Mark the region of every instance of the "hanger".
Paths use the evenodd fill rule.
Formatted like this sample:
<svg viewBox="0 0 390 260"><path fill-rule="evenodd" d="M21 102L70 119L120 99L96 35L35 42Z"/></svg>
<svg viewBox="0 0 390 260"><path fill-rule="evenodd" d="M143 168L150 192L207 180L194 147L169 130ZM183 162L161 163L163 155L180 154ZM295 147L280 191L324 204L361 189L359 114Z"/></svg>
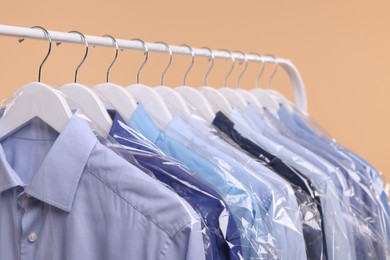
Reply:
<svg viewBox="0 0 390 260"><path fill-rule="evenodd" d="M185 86L176 87L175 91L178 91L183 98L196 109L199 113L207 122L212 123L215 117L215 113L209 102L201 92L192 87L187 86L183 85ZM207 47L200 48L210 51L211 63L205 75L204 80L204 85L207 85L208 76L211 70L214 65L215 59L213 52ZM191 65L192 66L193 62Z"/></svg>
<svg viewBox="0 0 390 260"><path fill-rule="evenodd" d="M228 100L217 90L216 89L209 86L204 86L199 88L199 91L204 95L211 105L211 108L212 106L214 112L216 113L219 111L223 112L225 115L229 115L231 113L232 109L232 108ZM232 67L225 78L225 87L228 77L229 77L231 72L234 67L234 64Z"/></svg>
<svg viewBox="0 0 390 260"><path fill-rule="evenodd" d="M284 106L287 110L288 112L293 113L293 109L290 104L284 96L279 92L272 89L272 80L273 78L276 74L279 64L277 61L276 57L272 55L268 55L273 58L275 62L275 68L274 72L271 76L269 80L269 89L266 90L269 94L275 101L278 105L280 104Z"/></svg>
<svg viewBox="0 0 390 260"><path fill-rule="evenodd" d="M248 55L244 54L245 58L245 61L246 65L243 70L240 74L237 81L237 87L235 90L247 103L252 105L259 113L261 115L263 115L264 111L263 107L262 106L255 96L252 93L245 89L240 88L240 82L242 77L246 71L248 66L248 61L247 56ZM258 56L260 55L256 54L254 54Z"/></svg>
<svg viewBox="0 0 390 260"><path fill-rule="evenodd" d="M268 55L273 58L275 63L275 69L269 80L269 89L266 90L272 99L273 98L278 105L278 110L279 108L279 104L283 105L287 110L288 112L293 113L293 109L290 104L284 96L279 92L272 89L272 80L274 76L275 76L278 69L279 64L275 56L271 55Z"/></svg>
<svg viewBox="0 0 390 260"><path fill-rule="evenodd" d="M277 91L272 89L268 89L267 91L274 100L281 105L286 108L288 112L293 113L294 111L293 106L292 108L292 103L285 98L281 93Z"/></svg>
<svg viewBox="0 0 390 260"><path fill-rule="evenodd" d="M277 116L277 111L279 110L279 106L277 102L275 102L273 98L263 89L260 89L259 86L260 79L264 72L265 68L265 62L261 59L260 61L262 65L261 69L257 77L256 82L256 88L251 90L250 92L258 99L263 108L267 108L274 116ZM273 78L276 72L277 67L275 65L275 69L272 74L270 78L270 82L272 82L272 78Z"/></svg>
<svg viewBox="0 0 390 260"><path fill-rule="evenodd" d="M133 39L143 43L144 48L145 52L145 57L144 61L139 70L137 74L137 83L129 86L126 89L137 101L142 104L148 114L149 114L160 130L163 130L170 122L174 118L163 100L158 93L151 88L139 83L139 75L148 58L148 52L147 45L142 41L138 39ZM167 70L169 66L163 71L161 79L161 84L163 84L164 77ZM156 43L161 43L167 45L161 42Z"/></svg>
<svg viewBox="0 0 390 260"><path fill-rule="evenodd" d="M95 122L96 122L99 127L101 127L105 135L109 135L108 134L112 125L112 120L102 102L95 92L94 92L89 88L81 84L77 83L78 70L85 61L88 54L88 50L89 46L85 36L81 33L77 31L71 31L68 33L74 33L79 34L83 41L85 45L85 53L83 58L75 70L74 83L70 83L63 86L59 89L72 101L74 101L70 103L72 109L80 108L82 112ZM57 47L60 43L57 43Z"/></svg>
<svg viewBox="0 0 390 260"><path fill-rule="evenodd" d="M231 105L237 108L242 111L246 108L248 104L245 100L238 92L231 88L227 88L227 82L228 78L233 70L234 70L235 64L235 59L233 53L229 51L227 51L231 57L232 61L232 66L228 74L225 79L225 87L218 89L219 92L228 100ZM237 84L237 88L239 88L240 81L242 76L245 72L247 68L247 62L246 55L243 54L245 53L240 52L239 53L243 55L245 60L245 66L238 79Z"/></svg>
<svg viewBox="0 0 390 260"><path fill-rule="evenodd" d="M163 82L163 78L162 76L160 86L155 87L154 89L161 97L165 102L171 113L173 114L177 112L186 118L191 117L191 112L186 102L180 93L171 88L164 86ZM194 54L191 47L187 45L180 45L185 46L191 49L192 55L192 62L190 66L185 73L183 81L183 85L186 85L186 81L187 75L193 65L194 61ZM169 52L170 56L169 62L167 66L164 70L163 74L165 74L172 62L173 57L171 48L167 44L166 46Z"/></svg>
<svg viewBox="0 0 390 260"><path fill-rule="evenodd" d="M94 91L103 98L104 104L107 109L115 109L125 121L127 123L129 123L137 105L133 97L126 92L124 88L116 84L109 83L109 77L110 71L116 60L118 56L119 48L117 42L115 38L109 35L105 35L102 37L107 37L111 38L116 48L116 52L113 60L107 70L106 77L106 83L102 83L94 87Z"/></svg>
<svg viewBox="0 0 390 260"><path fill-rule="evenodd" d="M40 26L35 26L31 28L41 29L48 40L49 45L48 52L39 66L38 77L38 82L33 82L24 86L15 93L15 96L12 102L6 106L4 114L0 121L0 138L3 138L27 123L35 117L39 118L60 134L72 116L72 113L62 93L47 85L41 82L41 72L43 64L45 63L51 52L52 40L48 31ZM25 39L20 39L19 42L21 42Z"/></svg>

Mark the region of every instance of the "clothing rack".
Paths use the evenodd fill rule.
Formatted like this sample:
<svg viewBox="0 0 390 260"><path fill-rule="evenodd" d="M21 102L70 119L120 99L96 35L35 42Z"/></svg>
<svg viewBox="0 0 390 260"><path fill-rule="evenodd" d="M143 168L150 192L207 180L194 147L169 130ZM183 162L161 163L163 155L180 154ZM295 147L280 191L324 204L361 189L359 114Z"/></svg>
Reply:
<svg viewBox="0 0 390 260"><path fill-rule="evenodd" d="M276 63L287 72L294 90L295 102L298 109L302 111L307 111L307 99L304 84L300 73L290 60L283 58L276 57ZM45 33L41 30L30 28L4 25L0 25L0 35L46 40ZM212 50L215 58L231 59L232 55L236 60L245 61L243 60L258 62L275 63L274 57L262 55L258 56L254 54L245 54L246 57L240 53L233 51L231 55L223 51ZM80 36L76 34L56 31L48 31L52 40L56 42L62 42L84 44L84 43ZM86 39L90 45L96 46L113 47L112 39L105 37L85 35ZM119 49L128 49L143 50L143 44L140 42L116 38ZM191 55L191 51L187 47L181 46L169 45L173 54ZM154 52L167 52L166 47L161 44L146 42L149 51ZM208 50L200 48L192 48L193 51L196 56L210 57L211 55Z"/></svg>

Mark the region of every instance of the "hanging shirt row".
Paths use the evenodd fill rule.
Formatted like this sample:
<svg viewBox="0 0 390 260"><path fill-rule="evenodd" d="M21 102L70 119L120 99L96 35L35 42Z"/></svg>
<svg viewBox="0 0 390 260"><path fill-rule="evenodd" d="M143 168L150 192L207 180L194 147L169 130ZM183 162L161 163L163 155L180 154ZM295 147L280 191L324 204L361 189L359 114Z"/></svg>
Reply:
<svg viewBox="0 0 390 260"><path fill-rule="evenodd" d="M387 196L379 173L367 162L329 137L306 113L302 113L275 91L268 91L220 90L204 87L199 90L185 86L176 89L164 87L152 88L138 84L126 88L105 82L92 89L76 83L55 89L38 81L23 86L1 110L0 131L0 259L56 260L61 259L84 260L129 259L191 259L195 260L250 259L330 259L334 260L375 259L390 259L390 211Z"/></svg>

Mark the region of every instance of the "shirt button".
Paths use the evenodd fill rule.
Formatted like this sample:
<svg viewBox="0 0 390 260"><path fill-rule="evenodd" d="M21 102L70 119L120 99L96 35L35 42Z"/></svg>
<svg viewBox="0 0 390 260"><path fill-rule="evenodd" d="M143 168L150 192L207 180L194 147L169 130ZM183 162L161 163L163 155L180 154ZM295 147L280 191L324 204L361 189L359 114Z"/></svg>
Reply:
<svg viewBox="0 0 390 260"><path fill-rule="evenodd" d="M28 236L28 238L29 242L34 243L37 239L38 238L36 234L34 233L30 233Z"/></svg>

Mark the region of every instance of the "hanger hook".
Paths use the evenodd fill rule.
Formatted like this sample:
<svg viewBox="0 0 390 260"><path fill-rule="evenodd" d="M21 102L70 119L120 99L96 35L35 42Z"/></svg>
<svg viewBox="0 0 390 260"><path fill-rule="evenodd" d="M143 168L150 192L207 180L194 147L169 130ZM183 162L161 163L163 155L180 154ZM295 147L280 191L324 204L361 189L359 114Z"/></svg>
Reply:
<svg viewBox="0 0 390 260"><path fill-rule="evenodd" d="M80 68L83 64L88 56L89 46L88 42L85 36L85 35L78 31L71 31L68 33L74 33L79 34L83 41L84 41L85 47L85 52L82 60L77 67L75 71L74 81L75 83L77 82L78 72Z"/></svg>
<svg viewBox="0 0 390 260"><path fill-rule="evenodd" d="M244 61L245 65L237 80L237 84L236 88L240 88L240 85L241 79L247 70L248 64L248 62L247 55L241 51L236 51L234 52L239 53L244 57ZM242 65L242 62L241 63Z"/></svg>
<svg viewBox="0 0 390 260"><path fill-rule="evenodd" d="M259 88L260 84L258 83L260 83L260 79L263 74L265 70L265 63L263 59L262 59L260 54L256 53L251 53L249 54L254 55L258 57L261 64L261 68L259 73L257 77L256 78L256 88Z"/></svg>
<svg viewBox="0 0 390 260"><path fill-rule="evenodd" d="M193 50L190 46L186 44L181 44L183 45L179 45L182 46L187 47L190 51L191 52L192 60L190 65L186 71L184 75L183 81L183 85L186 86L186 83L187 77L193 66L195 61L195 54Z"/></svg>
<svg viewBox="0 0 390 260"><path fill-rule="evenodd" d="M78 71L81 66L82 66L86 59L88 55L89 45L86 39L85 35L78 31L70 31L67 33L74 33L79 34L82 40L85 45L85 52L83 57L81 61L77 67L76 68L74 78L74 83L77 83ZM62 42L57 42L56 44L58 47L61 43Z"/></svg>
<svg viewBox="0 0 390 260"><path fill-rule="evenodd" d="M232 62L232 65L225 78L224 85L224 87L227 87L228 80L235 66L235 59L231 51L229 51L225 49L221 49L218 51L223 51L229 54L231 58Z"/></svg>
<svg viewBox="0 0 390 260"><path fill-rule="evenodd" d="M46 55L42 61L39 67L38 76L38 82L41 82L41 74L42 68L43 66L50 54L51 53L52 41L51 37L48 31L44 28L40 26L34 26L30 28L39 29L41 29L44 33L48 41L49 45L48 50ZM19 40L19 44L20 43L24 41L24 38L20 38Z"/></svg>
<svg viewBox="0 0 390 260"><path fill-rule="evenodd" d="M268 88L271 89L272 87L272 81L278 70L279 64L277 58L273 55L268 54L267 56L271 57L274 60L275 66L274 70L271 75L269 79L269 84Z"/></svg>
<svg viewBox="0 0 390 260"><path fill-rule="evenodd" d="M116 40L113 36L109 35L104 35L101 37L106 37L111 38L115 46L116 50L114 58L112 62L108 68L107 70L106 77L106 83L108 83L109 79L109 75L112 67L116 61L118 56L119 48L118 44Z"/></svg>
<svg viewBox="0 0 390 260"><path fill-rule="evenodd" d="M215 61L215 57L214 53L210 48L206 47L203 47L199 49L204 49L208 50L210 54L209 59L210 60L211 60L210 66L209 67L205 75L204 80L204 85L207 86L208 84L208 78L209 74L214 66Z"/></svg>
<svg viewBox="0 0 390 260"><path fill-rule="evenodd" d="M154 43L159 44L163 44L167 49L170 55L170 58L168 63L161 76L160 83L160 85L164 86L164 81L165 75L167 71L171 65L173 57L173 55L172 51L170 47L167 43L160 41Z"/></svg>
<svg viewBox="0 0 390 260"><path fill-rule="evenodd" d="M149 52L147 45L143 40L136 38L134 38L130 40L133 41L137 41L142 43L144 50L144 55L145 57L143 62L139 68L136 75L136 83L139 84L140 82L140 74L144 66L148 60Z"/></svg>

